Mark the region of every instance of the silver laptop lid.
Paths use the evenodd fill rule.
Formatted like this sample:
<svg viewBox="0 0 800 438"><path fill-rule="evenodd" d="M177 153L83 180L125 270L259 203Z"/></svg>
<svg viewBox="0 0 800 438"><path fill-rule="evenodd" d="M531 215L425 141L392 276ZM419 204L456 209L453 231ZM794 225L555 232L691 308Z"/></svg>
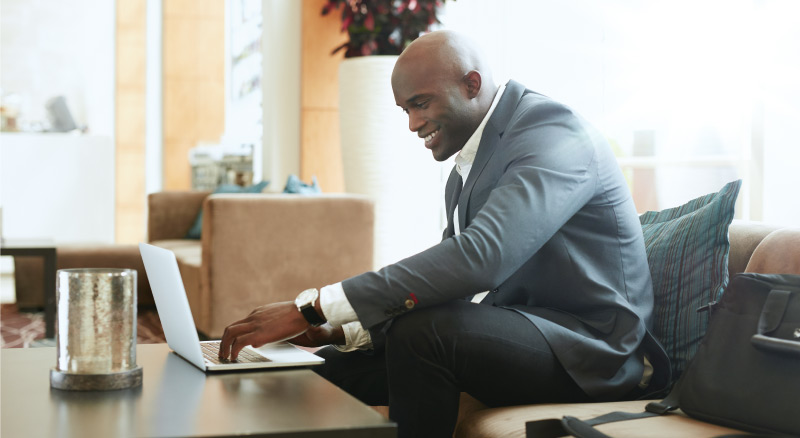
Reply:
<svg viewBox="0 0 800 438"><path fill-rule="evenodd" d="M140 242L139 247L140 251L167 342L170 348L184 358L202 370L206 370L206 365L204 361L196 328L193 319L175 255L172 251Z"/></svg>

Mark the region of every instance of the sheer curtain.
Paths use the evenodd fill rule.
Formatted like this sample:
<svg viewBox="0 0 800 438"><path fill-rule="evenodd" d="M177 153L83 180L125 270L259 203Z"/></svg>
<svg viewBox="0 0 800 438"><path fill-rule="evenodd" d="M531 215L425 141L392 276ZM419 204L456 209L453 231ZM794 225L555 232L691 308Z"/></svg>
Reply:
<svg viewBox="0 0 800 438"><path fill-rule="evenodd" d="M532 89L566 103L601 129L614 147L640 211L672 207L721 188L728 181L743 177L744 185L737 207L737 217L788 225L800 225L800 196L786 196L800 186L800 173L794 170L800 161L800 141L791 128L800 122L800 53L800 2L789 0L708 0L699 1L569 0L557 2L539 0L447 1L441 27L470 35L482 48L493 66L497 83L513 78Z"/></svg>

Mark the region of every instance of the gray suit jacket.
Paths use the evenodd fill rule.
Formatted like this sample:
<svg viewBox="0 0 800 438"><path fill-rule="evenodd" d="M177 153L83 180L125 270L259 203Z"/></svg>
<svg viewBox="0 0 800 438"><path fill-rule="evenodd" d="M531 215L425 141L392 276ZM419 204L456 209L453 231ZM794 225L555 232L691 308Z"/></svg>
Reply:
<svg viewBox="0 0 800 438"><path fill-rule="evenodd" d="M564 367L587 394L601 400L621 398L639 383L643 372L643 355L646 351L658 372L664 371L666 356L648 332L653 308L653 292L640 223L626 182L606 140L583 119L564 106L511 80L485 128L475 160L462 191L459 176L453 169L446 187L446 203L450 220L441 243L379 271L366 273L344 281L343 289L364 328L376 328L407 311L406 301L413 293L420 306L430 306L491 290L483 302L521 312L541 331ZM457 201L461 234L455 235L451 217ZM658 384L669 377L657 374Z"/></svg>

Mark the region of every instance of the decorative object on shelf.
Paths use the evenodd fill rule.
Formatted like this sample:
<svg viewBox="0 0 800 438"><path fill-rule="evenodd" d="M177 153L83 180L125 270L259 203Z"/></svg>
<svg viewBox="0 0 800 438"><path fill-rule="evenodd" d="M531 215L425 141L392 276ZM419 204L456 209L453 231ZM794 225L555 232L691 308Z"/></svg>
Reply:
<svg viewBox="0 0 800 438"><path fill-rule="evenodd" d="M436 14L439 8L443 6L445 0L329 0L322 10L322 14L326 15L334 9L339 9L342 5L342 31L348 31L349 41L334 49L333 54L345 48L345 58L375 55L399 55L409 43L431 29L432 25L439 22Z"/></svg>
<svg viewBox="0 0 800 438"><path fill-rule="evenodd" d="M196 146L190 150L189 160L192 168L192 190L214 190L221 185L229 185L250 186L253 181L253 159L255 147L253 143L233 143L229 144L209 145Z"/></svg>
<svg viewBox="0 0 800 438"><path fill-rule="evenodd" d="M445 1L421 0L330 0L323 9L323 15L342 5L342 31L348 31L349 41L333 51L347 50L339 68L339 109L342 158L346 192L371 196L376 202L374 264L376 269L424 250L441 240L444 184L443 168L424 147L421 139L408 130L408 120L395 103L391 85L391 74L398 56L407 45L439 22L435 14Z"/></svg>
<svg viewBox="0 0 800 438"><path fill-rule="evenodd" d="M50 131L57 132L70 132L78 128L68 107L64 96L56 96L46 101L46 108L51 127Z"/></svg>
<svg viewBox="0 0 800 438"><path fill-rule="evenodd" d="M111 269L89 268L85 269L66 269L57 271L57 363L50 373L51 387L63 390L93 391L122 389L141 386L143 373L142 368L136 365L137 294L137 271L132 269Z"/></svg>
<svg viewBox="0 0 800 438"><path fill-rule="evenodd" d="M21 110L22 100L20 95L15 93L4 94L0 88L0 131L5 132L15 132L19 130L19 123L18 125Z"/></svg>

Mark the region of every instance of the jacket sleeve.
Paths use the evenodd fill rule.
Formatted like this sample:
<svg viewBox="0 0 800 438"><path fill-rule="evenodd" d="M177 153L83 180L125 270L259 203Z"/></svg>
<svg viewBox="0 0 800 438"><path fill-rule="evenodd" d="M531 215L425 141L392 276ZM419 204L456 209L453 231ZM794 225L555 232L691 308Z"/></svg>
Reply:
<svg viewBox="0 0 800 438"><path fill-rule="evenodd" d="M580 119L564 106L550 101L538 102L526 107L523 101L503 131L485 129L478 154L487 153L491 156L482 171L473 167L478 174L469 196L470 219L461 234L446 239L429 249L375 272L368 272L344 281L342 287L364 328L370 328L415 308L435 305L497 287L515 272L543 246L594 195L597 178L591 170L596 155L592 137L584 128Z"/></svg>

